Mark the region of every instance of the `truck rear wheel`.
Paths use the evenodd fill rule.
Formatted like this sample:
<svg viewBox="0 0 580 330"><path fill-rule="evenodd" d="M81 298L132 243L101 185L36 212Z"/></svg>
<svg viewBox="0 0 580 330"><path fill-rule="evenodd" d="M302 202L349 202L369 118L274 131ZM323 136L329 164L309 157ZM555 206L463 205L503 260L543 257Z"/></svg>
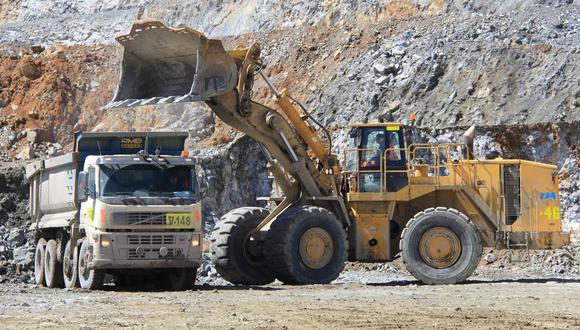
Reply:
<svg viewBox="0 0 580 330"><path fill-rule="evenodd" d="M267 237L265 251L269 266L278 279L287 284L323 284L331 282L338 277L344 267L347 256L347 246L346 233L336 216L324 208L308 206L289 209L280 215L272 224Z"/></svg>
<svg viewBox="0 0 580 330"><path fill-rule="evenodd" d="M267 209L256 207L242 207L231 211L222 217L212 233L210 249L212 262L216 268L217 272L227 281L234 284L251 285L264 285L273 282L275 278L266 265L266 260L263 254L263 247L261 242L253 239L250 234L256 227L269 213Z"/></svg>
<svg viewBox="0 0 580 330"><path fill-rule="evenodd" d="M47 242L45 252L45 260L44 267L45 279L47 287L52 288L59 288L63 287L62 264L58 261L57 248L57 244L56 240L52 239Z"/></svg>
<svg viewBox="0 0 580 330"><path fill-rule="evenodd" d="M44 238L40 238L37 242L36 246L35 257L35 283L40 286L46 286L45 275L45 250L47 242Z"/></svg>
<svg viewBox="0 0 580 330"><path fill-rule="evenodd" d="M66 244L64 253L63 258L63 274L64 286L67 288L76 288L80 287L78 279L78 248L76 244L72 244L71 240L69 239Z"/></svg>
<svg viewBox="0 0 580 330"><path fill-rule="evenodd" d="M400 245L403 261L408 271L416 278L427 284L453 284L465 281L475 270L480 260L482 252L482 242L476 227L465 214L451 208L438 207L424 210L411 219L403 231Z"/></svg>
<svg viewBox="0 0 580 330"><path fill-rule="evenodd" d="M98 269L90 268L89 266L93 259L93 252L89 242L88 237L82 242L78 257L78 277L81 288L85 289L96 290L102 288L104 281L105 275L105 271L102 269Z"/></svg>

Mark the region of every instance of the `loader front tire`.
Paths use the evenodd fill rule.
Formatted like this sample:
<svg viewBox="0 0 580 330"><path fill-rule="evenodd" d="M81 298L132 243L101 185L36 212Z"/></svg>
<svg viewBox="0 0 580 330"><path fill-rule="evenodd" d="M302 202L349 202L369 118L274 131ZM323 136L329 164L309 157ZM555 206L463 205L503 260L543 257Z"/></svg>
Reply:
<svg viewBox="0 0 580 330"><path fill-rule="evenodd" d="M298 285L309 284L326 284L336 279L343 270L347 256L347 244L346 233L336 216L324 208L312 206L302 206L289 209L282 213L272 224L267 236L265 251L269 266L276 278L286 284Z"/></svg>
<svg viewBox="0 0 580 330"><path fill-rule="evenodd" d="M267 209L256 207L242 207L231 211L222 217L216 225L212 233L210 249L212 263L216 268L217 272L227 281L234 284L247 285L264 285L273 282L275 278L266 265L266 260L263 254L263 243L251 238L250 234L256 227L269 213Z"/></svg>
<svg viewBox="0 0 580 330"><path fill-rule="evenodd" d="M417 214L408 222L406 227L403 231L400 243L400 248L403 261L408 271L416 278L426 284L453 284L465 281L475 270L480 260L482 252L482 242L477 229L467 216L455 209L442 207L427 209Z"/></svg>

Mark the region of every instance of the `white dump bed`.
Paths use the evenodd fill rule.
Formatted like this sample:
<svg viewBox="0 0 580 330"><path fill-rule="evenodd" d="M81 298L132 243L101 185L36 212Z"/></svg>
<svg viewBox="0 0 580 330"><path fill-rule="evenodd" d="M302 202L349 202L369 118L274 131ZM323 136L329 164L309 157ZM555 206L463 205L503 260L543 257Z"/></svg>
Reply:
<svg viewBox="0 0 580 330"><path fill-rule="evenodd" d="M30 183L30 208L29 212L39 228L58 227L68 226L71 220L73 220L77 213L78 207L76 200L76 191L78 172L83 169L78 169L79 164L78 159L78 153L74 152L46 160L34 162L27 165L26 170L27 179Z"/></svg>

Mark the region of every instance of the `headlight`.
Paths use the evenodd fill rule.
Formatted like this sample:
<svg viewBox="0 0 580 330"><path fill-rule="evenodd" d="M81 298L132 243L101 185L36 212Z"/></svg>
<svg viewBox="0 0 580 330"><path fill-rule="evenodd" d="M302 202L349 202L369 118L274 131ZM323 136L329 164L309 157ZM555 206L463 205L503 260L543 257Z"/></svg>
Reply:
<svg viewBox="0 0 580 330"><path fill-rule="evenodd" d="M193 235L195 236L192 236L191 242L191 246L194 247L200 246L199 245L199 236L197 235Z"/></svg>
<svg viewBox="0 0 580 330"><path fill-rule="evenodd" d="M110 247L111 243L111 241L107 238L101 238L101 240L100 244L102 248L106 248Z"/></svg>

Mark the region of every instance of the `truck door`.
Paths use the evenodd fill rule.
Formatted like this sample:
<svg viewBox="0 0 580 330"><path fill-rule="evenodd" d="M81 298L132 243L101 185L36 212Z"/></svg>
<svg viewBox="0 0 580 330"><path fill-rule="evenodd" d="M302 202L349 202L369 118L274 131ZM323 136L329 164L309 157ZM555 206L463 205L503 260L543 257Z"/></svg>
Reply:
<svg viewBox="0 0 580 330"><path fill-rule="evenodd" d="M88 190L87 199L81 204L81 222L89 225L94 226L95 214L95 210L96 192L95 167L91 165L88 169L88 183L87 192Z"/></svg>

